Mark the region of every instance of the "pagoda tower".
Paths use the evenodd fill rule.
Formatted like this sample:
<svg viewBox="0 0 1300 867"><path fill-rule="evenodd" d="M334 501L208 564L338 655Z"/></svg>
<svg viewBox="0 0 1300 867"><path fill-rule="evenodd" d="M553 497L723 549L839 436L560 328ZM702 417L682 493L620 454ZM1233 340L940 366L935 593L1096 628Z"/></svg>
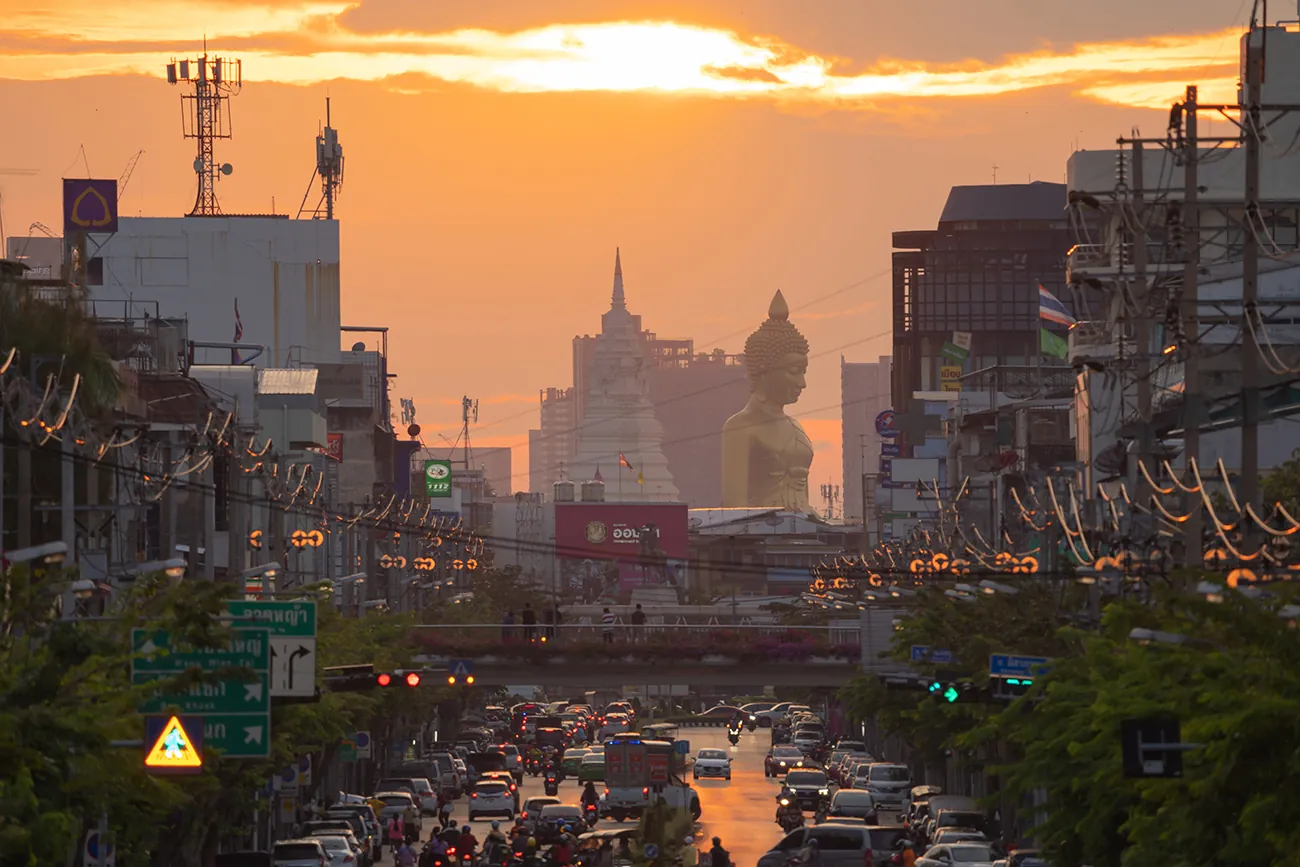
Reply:
<svg viewBox="0 0 1300 867"><path fill-rule="evenodd" d="M576 455L573 460L571 478L578 481L593 480L598 470L605 480L605 496L608 501L636 502L640 501L677 502L679 496L662 450L663 429L656 417L649 397L648 378L649 359L640 333L640 320L627 309L620 253L616 251L611 307L602 316L602 327L594 351L584 412L578 428Z"/></svg>

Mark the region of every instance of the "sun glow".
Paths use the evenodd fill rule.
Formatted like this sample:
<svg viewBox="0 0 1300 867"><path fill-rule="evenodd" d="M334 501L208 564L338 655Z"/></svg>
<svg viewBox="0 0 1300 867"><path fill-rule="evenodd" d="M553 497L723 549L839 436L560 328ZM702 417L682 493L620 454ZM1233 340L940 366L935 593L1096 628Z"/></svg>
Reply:
<svg viewBox="0 0 1300 867"><path fill-rule="evenodd" d="M1071 87L1083 98L1134 106L1164 107L1181 92L1181 80L1211 79L1215 87L1232 80L1235 51L1223 50L1237 32L1169 36L1137 41L1082 44L1064 50L1012 55L995 64L930 65L885 59L858 71L843 71L841 59L818 56L772 38L747 37L731 31L660 21L552 25L518 32L486 31L360 33L346 28L340 20L352 3L308 2L296 6L150 0L113 7L73 0L53 10L33 6L15 9L0 26L0 78L39 80L115 74L161 75L165 60L206 29L211 46L243 58L247 79L306 84L338 79L373 81L401 78L401 90L419 90L421 78L508 92L655 92L733 98L767 98L844 108L869 107L896 99L986 97L1056 86Z"/></svg>

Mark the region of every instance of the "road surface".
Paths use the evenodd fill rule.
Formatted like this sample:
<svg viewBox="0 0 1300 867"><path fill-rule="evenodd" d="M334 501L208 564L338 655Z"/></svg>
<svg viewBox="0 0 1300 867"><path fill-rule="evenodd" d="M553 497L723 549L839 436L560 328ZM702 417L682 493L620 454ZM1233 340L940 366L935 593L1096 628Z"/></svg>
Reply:
<svg viewBox="0 0 1300 867"><path fill-rule="evenodd" d="M731 781L711 780L690 781L701 801L702 817L696 828L696 842L701 851L708 850L712 836L719 836L737 867L750 867L784 835L775 821L776 797L780 781L764 777L763 760L770 746L770 730L761 728L752 733L745 731L738 745L733 747L728 742L725 728L681 728L679 737L689 741L693 755L703 748L724 748L734 757ZM567 803L578 804L582 789L575 780L568 780L560 787L559 796ZM521 800L544 794L542 779L525 775ZM462 797L456 801L455 815L459 823L466 823L468 799ZM491 818L477 820L472 824L480 840L487 832ZM617 827L618 823L605 818L596 828ZM434 820L426 816L424 838L428 837ZM891 823L894 817L881 815L881 823Z"/></svg>

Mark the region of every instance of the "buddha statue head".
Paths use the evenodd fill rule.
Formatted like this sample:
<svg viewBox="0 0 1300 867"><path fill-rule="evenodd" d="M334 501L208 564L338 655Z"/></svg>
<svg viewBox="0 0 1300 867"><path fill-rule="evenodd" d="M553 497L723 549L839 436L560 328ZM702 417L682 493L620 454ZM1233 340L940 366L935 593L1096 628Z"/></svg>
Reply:
<svg viewBox="0 0 1300 867"><path fill-rule="evenodd" d="M775 405L785 406L796 402L806 384L809 350L809 343L789 319L789 308L781 292L776 291L769 308L769 317L747 340L744 347L744 361L754 397Z"/></svg>

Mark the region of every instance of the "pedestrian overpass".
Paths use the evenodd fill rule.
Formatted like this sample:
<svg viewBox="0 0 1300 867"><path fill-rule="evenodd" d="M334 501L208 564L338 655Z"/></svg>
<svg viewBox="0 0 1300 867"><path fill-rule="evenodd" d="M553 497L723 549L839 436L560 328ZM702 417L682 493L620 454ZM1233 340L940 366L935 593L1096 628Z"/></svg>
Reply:
<svg viewBox="0 0 1300 867"><path fill-rule="evenodd" d="M582 689L632 685L742 688L772 686L842 687L864 672L888 673L904 667L880 657L891 649L895 609L862 610L859 617L816 626L765 624L649 624L642 626L615 624L610 635L600 623L540 625L526 634L525 627L494 624L423 624L416 627L417 661L428 668L443 669L453 660L466 660L471 664L476 686L502 686L523 684L560 685Z"/></svg>

